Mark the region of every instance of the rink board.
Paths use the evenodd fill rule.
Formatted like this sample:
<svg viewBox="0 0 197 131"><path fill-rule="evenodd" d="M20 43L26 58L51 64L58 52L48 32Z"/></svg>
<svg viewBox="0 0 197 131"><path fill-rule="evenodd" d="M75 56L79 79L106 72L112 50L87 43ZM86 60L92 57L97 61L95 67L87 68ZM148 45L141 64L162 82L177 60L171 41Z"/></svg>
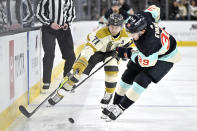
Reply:
<svg viewBox="0 0 197 131"><path fill-rule="evenodd" d="M35 31L27 32L8 36L0 37L0 58L1 62L0 67L0 81L1 85L0 89L2 90L0 93L0 104L1 102L0 111L0 129L1 131L8 127L14 120L20 114L18 108L20 104L26 106L34 100L40 93L40 89L42 85L42 60L43 54L41 42L41 37L40 30ZM61 57L54 60L54 67L52 75L52 81L63 71L64 62ZM60 56L58 51L55 55ZM56 48L57 51L60 48Z"/></svg>

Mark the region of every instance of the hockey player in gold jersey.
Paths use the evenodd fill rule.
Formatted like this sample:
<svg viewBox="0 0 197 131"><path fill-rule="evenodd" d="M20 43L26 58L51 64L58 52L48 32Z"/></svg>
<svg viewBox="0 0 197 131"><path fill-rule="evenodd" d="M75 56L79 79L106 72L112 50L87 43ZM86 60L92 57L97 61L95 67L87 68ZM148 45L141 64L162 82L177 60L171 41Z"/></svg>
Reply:
<svg viewBox="0 0 197 131"><path fill-rule="evenodd" d="M129 34L124 27L123 22L124 20L121 14L111 14L108 20L108 25L105 26L87 35L87 42L78 59L74 64L72 70L63 80L67 80L69 76L73 73L77 71L79 72L73 76L67 83L63 85L63 87L59 89L53 97L48 100L48 102L52 105L54 105L60 101L65 95L65 94L71 90L84 74L88 75L98 62L105 62L112 58L114 55L116 47L121 47L131 42L132 38L129 35ZM111 99L117 83L118 75L118 63L119 59L118 58L114 58L108 63L104 66L105 74L105 93L103 99L101 100L101 104L108 105Z"/></svg>

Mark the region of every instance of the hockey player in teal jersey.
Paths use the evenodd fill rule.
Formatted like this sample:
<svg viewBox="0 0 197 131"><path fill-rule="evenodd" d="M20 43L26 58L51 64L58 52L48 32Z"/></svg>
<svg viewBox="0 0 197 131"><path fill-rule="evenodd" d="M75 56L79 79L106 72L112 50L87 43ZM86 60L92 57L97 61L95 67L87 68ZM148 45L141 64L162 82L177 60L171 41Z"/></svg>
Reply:
<svg viewBox="0 0 197 131"><path fill-rule="evenodd" d="M175 38L164 30L159 27L157 22L159 21L159 12L158 7L152 6L144 11L136 14L132 16L129 20L126 25L126 29L130 32L134 40L137 50L135 51L131 48L117 48L118 55L123 58L129 58L130 60L127 65L127 68L123 74L120 81L118 86L113 100L113 104L103 109L102 113L111 120L115 120L127 109L134 103L135 103L151 82L158 83L172 68L174 64L180 60L180 55L177 48L177 44Z"/></svg>

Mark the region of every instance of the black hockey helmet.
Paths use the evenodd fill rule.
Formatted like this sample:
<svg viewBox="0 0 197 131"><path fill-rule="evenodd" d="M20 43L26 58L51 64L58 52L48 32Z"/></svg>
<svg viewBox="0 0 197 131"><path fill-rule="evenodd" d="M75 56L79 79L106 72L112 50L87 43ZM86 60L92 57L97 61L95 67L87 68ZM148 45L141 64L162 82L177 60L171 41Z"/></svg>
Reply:
<svg viewBox="0 0 197 131"><path fill-rule="evenodd" d="M121 6L121 2L120 4L119 0L112 0L111 6Z"/></svg>
<svg viewBox="0 0 197 131"><path fill-rule="evenodd" d="M131 33L135 33L140 31L144 29L146 29L147 25L147 21L146 21L145 17L140 14L135 14L131 16L131 17L126 24L126 29Z"/></svg>
<svg viewBox="0 0 197 131"><path fill-rule="evenodd" d="M114 13L110 15L108 19L108 25L118 26L122 26L124 21L124 19L122 15L120 14L118 14Z"/></svg>

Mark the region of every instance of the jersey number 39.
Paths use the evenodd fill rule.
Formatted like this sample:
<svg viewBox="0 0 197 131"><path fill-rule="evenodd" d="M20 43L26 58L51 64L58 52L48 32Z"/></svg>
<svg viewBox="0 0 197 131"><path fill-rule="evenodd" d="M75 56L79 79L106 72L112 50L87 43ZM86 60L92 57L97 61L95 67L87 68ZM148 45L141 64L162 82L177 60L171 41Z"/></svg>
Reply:
<svg viewBox="0 0 197 131"><path fill-rule="evenodd" d="M138 59L139 63L145 65L143 66L148 66L149 64L149 60L147 59L142 59L142 58L139 54Z"/></svg>
<svg viewBox="0 0 197 131"><path fill-rule="evenodd" d="M170 46L170 42L169 35L166 31L162 29L161 36L161 42L164 47L166 47L166 50L169 50Z"/></svg>

